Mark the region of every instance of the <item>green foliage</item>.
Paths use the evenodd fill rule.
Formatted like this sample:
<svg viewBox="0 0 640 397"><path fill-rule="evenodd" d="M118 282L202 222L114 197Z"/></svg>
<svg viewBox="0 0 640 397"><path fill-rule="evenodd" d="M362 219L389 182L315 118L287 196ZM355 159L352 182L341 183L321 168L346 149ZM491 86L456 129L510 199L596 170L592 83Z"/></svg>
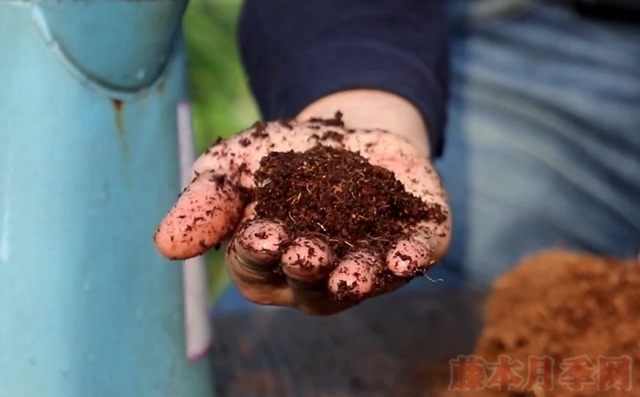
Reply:
<svg viewBox="0 0 640 397"><path fill-rule="evenodd" d="M191 0L186 13L184 22L190 78L190 92L193 102L194 127L196 134L196 146L199 152L203 151L219 136L229 136L253 123L258 117L254 103L250 95L239 57L236 36L236 28L241 2L236 0Z"/></svg>
<svg viewBox="0 0 640 397"><path fill-rule="evenodd" d="M236 38L236 28L241 2L236 0L191 0L185 16L184 23L190 78L190 87L196 148L199 154L220 136L227 137L245 128L258 119L258 114L248 89L239 57ZM215 252L207 255L209 265L211 297L215 299L229 282L223 263L222 253Z"/></svg>

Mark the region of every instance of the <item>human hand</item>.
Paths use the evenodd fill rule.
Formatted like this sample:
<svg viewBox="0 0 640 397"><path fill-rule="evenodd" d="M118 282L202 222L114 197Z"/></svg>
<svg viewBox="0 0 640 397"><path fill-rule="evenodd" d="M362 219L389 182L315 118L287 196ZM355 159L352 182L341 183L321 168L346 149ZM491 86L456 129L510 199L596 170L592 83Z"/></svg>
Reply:
<svg viewBox="0 0 640 397"><path fill-rule="evenodd" d="M314 117L332 118L338 108L344 110L346 123L356 130L348 130L339 123L286 121L257 125L231 139L216 144L194 164L194 180L159 226L155 236L156 244L160 252L171 259L183 259L198 255L232 237L227 249L226 263L229 273L243 295L255 303L291 306L312 314L331 314L345 309L366 298L393 290L441 259L449 246L451 223L449 209L441 183L428 158L429 148L428 131L420 113L409 101L390 93L372 90L351 90L331 94L307 106L298 116L298 120L307 120ZM327 243L327 236L315 234L310 240L303 236L289 235L280 222L255 217L255 206L250 197L255 188L255 173L264 157L270 152L304 151L318 144L318 137L322 137L332 130L333 139L324 139L321 144L358 152L370 162L392 171L408 193L415 195L428 207L439 207L444 216L440 219L425 219L409 228L383 252L353 252L338 259Z"/></svg>
<svg viewBox="0 0 640 397"><path fill-rule="evenodd" d="M194 164L194 180L159 226L155 238L158 250L171 259L183 259L198 255L233 235L227 249L226 264L230 275L244 296L255 303L289 306L314 314L329 314L343 310L366 298L390 291L404 284L414 275L424 271L442 258L449 244L451 222L446 198L438 177L424 151L401 136L381 130L347 129L337 120L319 120L304 122L288 120L266 124L260 123L230 139L216 144ZM255 202L250 202L251 193L255 188L255 173L260 166L260 161L271 152L305 151L319 144L358 152L371 163L392 171L408 192L418 197L429 206L440 206L443 218L426 220L410 227L383 255L366 250L357 250L338 258L327 243L327 236L290 235L280 222L269 219L256 218Z"/></svg>

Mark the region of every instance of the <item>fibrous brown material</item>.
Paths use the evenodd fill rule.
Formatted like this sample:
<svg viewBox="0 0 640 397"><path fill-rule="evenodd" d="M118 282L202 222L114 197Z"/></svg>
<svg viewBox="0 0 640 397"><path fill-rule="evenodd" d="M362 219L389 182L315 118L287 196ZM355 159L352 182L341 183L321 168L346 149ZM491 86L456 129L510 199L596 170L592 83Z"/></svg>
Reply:
<svg viewBox="0 0 640 397"><path fill-rule="evenodd" d="M320 234L327 237L330 245L339 258L352 249L361 248L371 249L382 254L410 227L420 221L443 217L439 207L429 207L418 198L406 192L404 188L391 171L371 164L359 154L345 150L319 145L305 152L273 152L261 160L260 168L255 175L256 184L255 197L257 201L256 212L258 218L274 219L280 221L291 235Z"/></svg>
<svg viewBox="0 0 640 397"><path fill-rule="evenodd" d="M505 355L526 365L530 356L547 357L553 359L553 371L546 372L553 385L553 390L532 389L507 391L485 390L483 396L581 397L594 396L640 396L640 264L562 251L550 251L528 258L497 281L487 303L484 329L474 354L489 362L497 362L500 355ZM604 359L623 359L631 362L630 374L623 373L617 378L597 360ZM576 362L593 363L595 367L587 365L581 374L570 372ZM580 385L571 379L571 375L594 379L582 382L581 390L571 390ZM522 371L526 377L526 367Z"/></svg>

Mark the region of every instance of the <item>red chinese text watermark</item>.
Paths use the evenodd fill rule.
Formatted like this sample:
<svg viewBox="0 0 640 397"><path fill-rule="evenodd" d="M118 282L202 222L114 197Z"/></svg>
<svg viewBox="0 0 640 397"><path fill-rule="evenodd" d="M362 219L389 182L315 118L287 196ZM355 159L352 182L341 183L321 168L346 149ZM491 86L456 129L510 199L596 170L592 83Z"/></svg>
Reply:
<svg viewBox="0 0 640 397"><path fill-rule="evenodd" d="M503 391L552 391L555 384L563 386L572 391L580 391L586 387L595 388L600 391L616 390L621 391L631 391L632 369L632 358L626 355L614 357L598 356L596 360L584 355L564 359L556 365L554 358L547 356L529 356L526 361L515 359L507 355L501 355L494 361L489 361L477 355L465 355L449 360L450 370L449 389L459 391L476 391L488 388Z"/></svg>

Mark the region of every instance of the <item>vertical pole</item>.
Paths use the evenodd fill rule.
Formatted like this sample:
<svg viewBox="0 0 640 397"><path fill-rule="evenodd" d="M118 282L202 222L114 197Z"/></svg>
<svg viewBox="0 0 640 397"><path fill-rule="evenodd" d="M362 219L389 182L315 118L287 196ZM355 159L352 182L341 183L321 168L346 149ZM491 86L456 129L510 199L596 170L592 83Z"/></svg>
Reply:
<svg viewBox="0 0 640 397"><path fill-rule="evenodd" d="M180 21L187 1L60 0L56 2L11 0L0 1L0 397L114 397L209 397L214 395L208 359L191 365L185 358L181 267L158 256L151 241L154 227L176 199L180 184L175 109L186 98L184 57L180 42Z"/></svg>

